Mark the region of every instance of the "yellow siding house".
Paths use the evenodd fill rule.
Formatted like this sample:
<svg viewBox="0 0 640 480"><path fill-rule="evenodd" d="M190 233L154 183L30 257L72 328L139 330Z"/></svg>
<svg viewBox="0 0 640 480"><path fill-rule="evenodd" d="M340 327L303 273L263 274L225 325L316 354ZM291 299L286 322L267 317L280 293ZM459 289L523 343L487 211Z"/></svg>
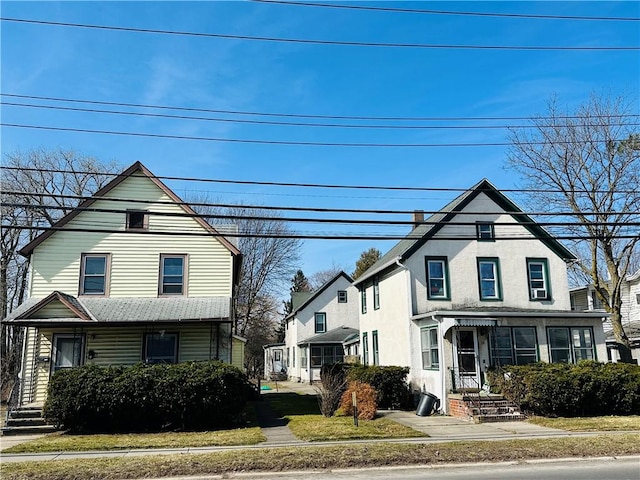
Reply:
<svg viewBox="0 0 640 480"><path fill-rule="evenodd" d="M237 247L198 215L143 165L138 161L19 252L30 260L29 299L12 312L3 323L26 327L19 396L21 404L44 401L49 378L57 370L90 363L100 365L126 365L142 362L151 363L217 359L242 367L244 340L232 334L232 299L236 286L242 257Z"/></svg>

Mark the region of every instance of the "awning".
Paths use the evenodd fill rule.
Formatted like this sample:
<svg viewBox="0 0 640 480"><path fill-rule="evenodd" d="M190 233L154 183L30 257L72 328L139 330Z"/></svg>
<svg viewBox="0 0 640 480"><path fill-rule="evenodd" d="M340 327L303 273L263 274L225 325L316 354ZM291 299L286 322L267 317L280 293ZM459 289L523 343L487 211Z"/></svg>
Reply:
<svg viewBox="0 0 640 480"><path fill-rule="evenodd" d="M493 327L497 325L497 320L492 318L457 318L445 317L442 322L442 335L446 334L448 330L454 327Z"/></svg>

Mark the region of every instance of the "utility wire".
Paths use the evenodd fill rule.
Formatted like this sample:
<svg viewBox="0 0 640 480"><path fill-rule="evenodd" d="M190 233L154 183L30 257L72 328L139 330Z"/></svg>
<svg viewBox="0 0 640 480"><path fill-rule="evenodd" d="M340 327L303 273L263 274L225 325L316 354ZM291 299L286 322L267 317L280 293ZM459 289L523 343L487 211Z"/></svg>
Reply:
<svg viewBox="0 0 640 480"><path fill-rule="evenodd" d="M353 120L374 121L506 121L531 120L532 117L515 116L477 117L423 117L389 116L350 116L307 114L296 114L261 112L213 109L146 104L116 102L43 96L25 95L6 93L0 93L0 96L36 100L44 100L62 102L129 107L176 110L209 113L219 113L237 115L302 118ZM613 118L640 117L640 114L589 115L589 118ZM549 118L558 119L583 119L585 116L556 116L552 117L536 116L536 120Z"/></svg>
<svg viewBox="0 0 640 480"><path fill-rule="evenodd" d="M207 137L131 132L62 127L5 123L0 123L0 126L18 128L85 133L155 138L231 143L308 146L327 147L348 147L409 148L430 148L443 147L447 148L458 147L489 147L510 146L512 143L504 142L482 143L416 143L412 144L404 143L354 143L332 142L298 141L249 139L238 139L215 137ZM521 145L543 145L547 142L520 142ZM555 142L561 144L578 144L583 142L571 140ZM620 139L611 139L611 140L619 143Z"/></svg>
<svg viewBox="0 0 640 480"><path fill-rule="evenodd" d="M434 192L466 192L470 188L434 187L394 186L356 185L326 184L279 182L213 179L194 177L160 176L153 175L149 178L162 180L226 184L270 186L339 189L409 191ZM107 177L118 177L122 173L115 173L61 169L49 169L33 167L26 167L0 166L0 170L4 170L24 172L53 173L87 175L97 175ZM529 193L563 193L563 190L541 189L500 189L501 192ZM573 192L597 193L609 193L611 190L584 190L574 189ZM615 190L614 193L623 194L636 194L636 190Z"/></svg>
<svg viewBox="0 0 640 480"><path fill-rule="evenodd" d="M196 232L133 230L99 229L64 227L40 227L20 225L11 225L2 228L17 230L56 231L92 233L119 234L177 236L196 236L242 238L267 238L300 239L347 240L388 240L421 239L423 235L344 235L336 234L332 235L288 233L221 233L215 234L208 232ZM466 236L437 236L431 237L432 240L461 241L477 240L476 235ZM598 239L603 237L590 235L569 235L567 236L553 236L557 240L577 240ZM534 240L534 237L526 236L507 236L503 237L496 237L496 240ZM638 235L618 235L617 239L635 239Z"/></svg>
<svg viewBox="0 0 640 480"><path fill-rule="evenodd" d="M271 0L251 0L258 3L297 6L315 7L369 11L377 11L437 15L462 16L474 16L487 17L510 18L538 19L547 20L569 20L592 21L640 21L640 18L634 17L616 17L555 15L533 14L502 13L494 12L478 12L414 9L390 7L379 7L355 5L329 4L324 3Z"/></svg>
<svg viewBox="0 0 640 480"><path fill-rule="evenodd" d="M6 195L24 195L38 197L68 199L75 199L81 201L91 200L113 202L121 202L145 205L175 205L188 206L194 208L214 208L283 211L329 213L383 214L390 214L413 215L417 210L354 209L338 208L313 207L283 206L244 205L220 203L172 201L131 199L125 198L98 196L85 196L61 194L55 194L42 192L2 191ZM440 210L431 211L425 210L418 210L417 212L430 215L439 214L472 215L517 215L540 216L574 216L579 214L575 212L545 212L501 211L489 211L473 212L461 210L444 211ZM622 215L638 212L600 211L580 211L579 215ZM68 207L70 211L74 207ZM47 204L42 207L47 208Z"/></svg>
<svg viewBox="0 0 640 480"><path fill-rule="evenodd" d="M0 17L1 21L43 25L130 32L170 35L216 38L270 42L304 44L343 46L368 47L409 48L432 49L497 50L555 51L635 51L640 50L640 46L606 46L602 47L588 46L538 46L486 45L435 44L411 43L388 43L320 40L304 39L222 34L154 29L88 24L35 20L4 17Z"/></svg>
<svg viewBox="0 0 640 480"><path fill-rule="evenodd" d="M478 222L431 220L416 221L410 220L347 219L341 218L284 217L275 217L251 215L237 215L225 213L199 213L155 211L145 210L145 214L154 217L192 218L237 220L276 221L299 223L338 224L388 226L427 225L434 226L438 225L459 226L476 226ZM585 225L579 222L537 222L532 220L515 223L511 222L492 222L493 226L516 227L520 225L536 225L546 227L580 227ZM44 208L48 210L69 210L68 207L55 205L49 206L26 203L2 202L0 205L7 207L35 210ZM82 212L126 214L131 210L111 208L83 207L79 206L73 210ZM593 221L589 226L613 226L640 227L640 221L634 222L606 221ZM171 227L170 223L165 225L167 227ZM113 224L113 222L104 222L108 224Z"/></svg>
<svg viewBox="0 0 640 480"><path fill-rule="evenodd" d="M551 127L552 126L539 124L533 125L370 125L310 123L294 122L278 122L274 121L218 118L138 112L119 111L49 105L43 105L7 102L2 102L3 105L8 106L46 109L68 111L92 113L100 113L155 118L163 118L217 122L286 126L311 127L350 128L371 129L437 129L441 130L462 129L468 130L481 129L523 129ZM609 123L610 126L639 126L640 123ZM600 125L594 124L580 124L585 127L595 127Z"/></svg>

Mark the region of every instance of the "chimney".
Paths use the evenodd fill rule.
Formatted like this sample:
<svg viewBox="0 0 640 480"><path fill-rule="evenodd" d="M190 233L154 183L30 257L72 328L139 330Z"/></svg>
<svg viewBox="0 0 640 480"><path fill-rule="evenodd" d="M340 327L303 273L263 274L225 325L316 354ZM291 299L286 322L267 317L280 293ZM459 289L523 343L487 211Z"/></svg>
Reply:
<svg viewBox="0 0 640 480"><path fill-rule="evenodd" d="M420 210L415 210L413 214L413 216L414 228L418 227L423 221L424 223L424 211Z"/></svg>

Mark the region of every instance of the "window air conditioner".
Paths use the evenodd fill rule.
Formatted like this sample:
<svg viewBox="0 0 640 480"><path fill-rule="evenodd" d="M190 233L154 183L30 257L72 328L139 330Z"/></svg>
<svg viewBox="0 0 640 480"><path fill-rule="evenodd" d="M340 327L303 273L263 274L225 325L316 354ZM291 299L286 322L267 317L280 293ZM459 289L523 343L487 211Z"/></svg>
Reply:
<svg viewBox="0 0 640 480"><path fill-rule="evenodd" d="M547 297L547 293L546 289L533 289L533 298L536 299L546 299Z"/></svg>

